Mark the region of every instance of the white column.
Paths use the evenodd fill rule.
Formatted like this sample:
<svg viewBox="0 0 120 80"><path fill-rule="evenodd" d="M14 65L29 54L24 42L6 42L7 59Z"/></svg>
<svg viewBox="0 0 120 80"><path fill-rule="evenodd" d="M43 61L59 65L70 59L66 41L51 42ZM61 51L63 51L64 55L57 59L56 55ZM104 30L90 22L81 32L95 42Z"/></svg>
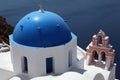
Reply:
<svg viewBox="0 0 120 80"><path fill-rule="evenodd" d="M88 66L90 64L91 54L87 54L87 57L86 62Z"/></svg>
<svg viewBox="0 0 120 80"><path fill-rule="evenodd" d="M112 58L107 56L107 58L105 68L107 70L109 70L110 66L110 58Z"/></svg>
<svg viewBox="0 0 120 80"><path fill-rule="evenodd" d="M102 58L101 59L102 55L100 53L98 56L98 62L101 62Z"/></svg>

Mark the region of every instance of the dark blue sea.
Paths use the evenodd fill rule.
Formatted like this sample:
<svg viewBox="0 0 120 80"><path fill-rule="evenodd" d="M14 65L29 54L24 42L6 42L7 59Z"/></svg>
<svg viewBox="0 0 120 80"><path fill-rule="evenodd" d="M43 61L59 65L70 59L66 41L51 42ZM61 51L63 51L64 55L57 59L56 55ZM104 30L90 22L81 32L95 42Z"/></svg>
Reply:
<svg viewBox="0 0 120 80"><path fill-rule="evenodd" d="M0 15L6 18L9 24L12 24L14 27L18 21L25 15L30 12L35 11L39 9L39 5L42 4L44 8L44 10L46 10L54 12L58 14L66 20L68 24L71 29L71 31L75 33L78 37L78 42L79 46L85 49L92 39L92 36L98 32L101 28L110 38L110 43L114 46L112 47L116 50L115 55L115 61L117 64L116 77L120 79L120 0L0 0Z"/></svg>

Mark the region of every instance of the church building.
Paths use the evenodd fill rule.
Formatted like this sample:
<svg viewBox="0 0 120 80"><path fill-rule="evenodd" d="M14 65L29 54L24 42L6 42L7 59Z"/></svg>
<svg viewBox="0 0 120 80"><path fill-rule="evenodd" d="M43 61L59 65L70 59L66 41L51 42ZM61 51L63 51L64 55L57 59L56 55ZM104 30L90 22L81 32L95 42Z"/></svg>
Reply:
<svg viewBox="0 0 120 80"><path fill-rule="evenodd" d="M10 35L10 44L11 44L13 67L16 73L26 73L31 76L36 76L45 75L52 72L52 73L59 74L63 73L67 71L68 71L71 66L75 66L77 61L76 54L76 50L77 38L70 30L68 26L62 18L56 14L51 12L46 11L40 12L42 11L35 11L22 18L16 26L14 31L12 35Z"/></svg>
<svg viewBox="0 0 120 80"><path fill-rule="evenodd" d="M115 73L116 65L114 62L114 56L115 51L109 43L109 38L101 29L97 34L93 36L92 42L90 43L86 49L86 51L77 45L77 37L69 28L69 27L65 21L65 20L55 13L41 9L42 10L35 11L28 14L21 19L17 24L13 32L14 33L9 36L10 44L10 50L9 52L1 53L0 56L0 76L1 80L79 80L110 80L118 80L116 79L115 78ZM53 74L52 78L49 77Z"/></svg>

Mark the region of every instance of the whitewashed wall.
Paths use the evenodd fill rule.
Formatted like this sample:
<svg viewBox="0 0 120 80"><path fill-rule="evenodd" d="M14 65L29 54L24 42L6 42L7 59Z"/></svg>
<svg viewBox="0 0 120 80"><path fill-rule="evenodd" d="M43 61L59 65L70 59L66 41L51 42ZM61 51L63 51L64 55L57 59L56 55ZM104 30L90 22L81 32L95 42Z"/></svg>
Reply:
<svg viewBox="0 0 120 80"><path fill-rule="evenodd" d="M21 74L22 72L22 66L23 68L21 60L23 56L27 57L28 63L28 73L25 74L27 74L31 77L42 76L42 75L46 75L46 58L53 57L53 66L54 70L53 68L55 74L60 74L65 72L69 70L68 61L69 63L68 59L69 61L68 57L69 59L69 53L73 54L72 55L72 65L75 66L76 66L77 62L77 38L73 38L71 41L63 45L52 47L39 48L31 47L20 45L14 42L16 44L11 44L13 63L14 70L16 74Z"/></svg>

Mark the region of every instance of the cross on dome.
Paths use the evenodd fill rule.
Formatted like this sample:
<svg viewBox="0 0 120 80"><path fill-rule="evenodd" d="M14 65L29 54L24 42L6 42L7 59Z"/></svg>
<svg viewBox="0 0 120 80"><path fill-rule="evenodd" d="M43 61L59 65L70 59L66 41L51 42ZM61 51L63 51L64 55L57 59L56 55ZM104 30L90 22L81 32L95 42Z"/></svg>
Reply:
<svg viewBox="0 0 120 80"><path fill-rule="evenodd" d="M39 11L41 12L45 12L44 11L42 4L39 5L40 7Z"/></svg>

